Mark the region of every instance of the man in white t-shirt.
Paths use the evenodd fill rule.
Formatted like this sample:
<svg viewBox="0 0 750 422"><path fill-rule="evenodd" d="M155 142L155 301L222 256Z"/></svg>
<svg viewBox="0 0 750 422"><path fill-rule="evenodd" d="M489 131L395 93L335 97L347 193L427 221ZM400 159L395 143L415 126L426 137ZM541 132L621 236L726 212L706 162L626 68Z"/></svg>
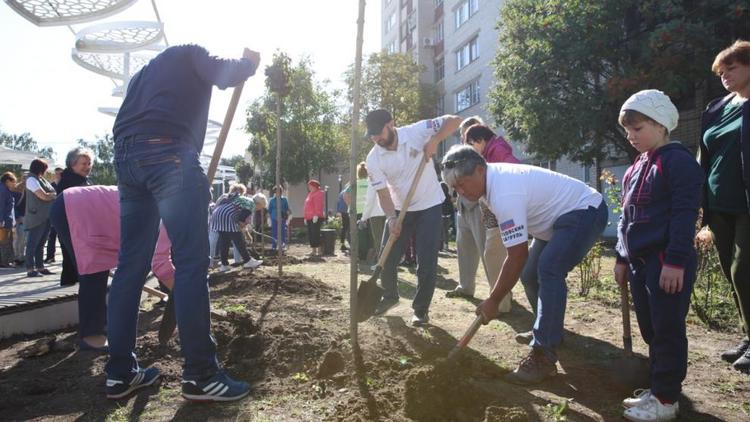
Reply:
<svg viewBox="0 0 750 422"><path fill-rule="evenodd" d="M503 243L507 249L507 257L502 266L499 277L488 298L477 307L477 314L482 316L485 324L497 316L499 303L511 290L516 283L529 257L528 238L532 236L543 243L535 266L538 277L538 292L526 292L530 299L538 298L530 353L506 379L511 382L522 384L537 383L557 373L555 347L561 343L567 295L566 276L586 255L606 226L608 219L608 209L600 193L578 180L543 168L519 164L497 163L489 164L470 146L455 146L447 153L442 162L443 179L461 195L475 201L483 198L498 220Z"/></svg>
<svg viewBox="0 0 750 422"><path fill-rule="evenodd" d="M376 309L376 315L382 314L398 303L397 265L405 246L412 233L416 233L417 271L417 289L412 305L414 312L412 325L423 325L429 321L428 311L434 291L442 220L441 210L444 194L440 186L432 159L439 143L457 129L462 118L448 115L430 120L423 120L407 126L396 128L392 117L388 111L380 109L369 113L366 118L368 135L375 145L369 153L366 160L370 185L377 191L380 204L387 218L386 223L388 235L398 237L382 269L381 282L385 290L383 299ZM429 160L421 176L401 227L397 226L397 217L402 207L420 163L425 157Z"/></svg>

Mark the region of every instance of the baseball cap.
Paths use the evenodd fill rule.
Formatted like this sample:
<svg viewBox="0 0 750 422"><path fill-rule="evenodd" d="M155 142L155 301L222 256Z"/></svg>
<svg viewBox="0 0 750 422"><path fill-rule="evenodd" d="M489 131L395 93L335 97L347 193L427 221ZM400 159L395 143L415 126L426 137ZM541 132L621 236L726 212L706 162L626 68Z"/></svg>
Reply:
<svg viewBox="0 0 750 422"><path fill-rule="evenodd" d="M386 124L393 120L392 116L387 110L381 109L377 109L367 114L366 118L367 132L367 136L371 136L380 134Z"/></svg>

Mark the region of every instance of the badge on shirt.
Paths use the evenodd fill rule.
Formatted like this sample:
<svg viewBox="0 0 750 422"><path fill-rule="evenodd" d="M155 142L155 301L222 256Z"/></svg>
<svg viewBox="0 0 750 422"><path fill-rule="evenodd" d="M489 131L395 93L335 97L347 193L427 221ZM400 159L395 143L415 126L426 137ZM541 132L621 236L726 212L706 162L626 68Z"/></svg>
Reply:
<svg viewBox="0 0 750 422"><path fill-rule="evenodd" d="M428 119L430 120L426 120L426 128L428 129L432 129L435 133L439 132L440 129L442 124L442 119Z"/></svg>
<svg viewBox="0 0 750 422"><path fill-rule="evenodd" d="M515 225L514 221L511 219L512 220L508 220L500 224L500 227L501 231L504 231L512 229Z"/></svg>

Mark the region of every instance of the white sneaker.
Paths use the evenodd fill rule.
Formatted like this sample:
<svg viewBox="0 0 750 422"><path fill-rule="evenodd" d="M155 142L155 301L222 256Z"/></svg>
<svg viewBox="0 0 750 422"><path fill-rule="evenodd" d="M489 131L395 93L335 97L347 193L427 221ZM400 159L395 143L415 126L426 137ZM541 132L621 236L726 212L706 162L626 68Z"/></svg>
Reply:
<svg viewBox="0 0 750 422"><path fill-rule="evenodd" d="M623 400L622 404L625 408L629 408L638 406L651 397L651 393L650 389L637 389L633 392L633 396L627 398Z"/></svg>
<svg viewBox="0 0 750 422"><path fill-rule="evenodd" d="M636 422L645 422L668 421L676 419L679 408L679 403L676 402L672 404L663 404L653 395L649 394L648 399L644 400L640 405L626 409L622 415L627 419Z"/></svg>
<svg viewBox="0 0 750 422"><path fill-rule="evenodd" d="M262 260L257 260L251 257L250 260L243 264L243 268L250 269L254 269L260 266L263 262Z"/></svg>
<svg viewBox="0 0 750 422"><path fill-rule="evenodd" d="M230 267L228 265L224 265L222 264L219 268L219 272L226 272L230 270Z"/></svg>

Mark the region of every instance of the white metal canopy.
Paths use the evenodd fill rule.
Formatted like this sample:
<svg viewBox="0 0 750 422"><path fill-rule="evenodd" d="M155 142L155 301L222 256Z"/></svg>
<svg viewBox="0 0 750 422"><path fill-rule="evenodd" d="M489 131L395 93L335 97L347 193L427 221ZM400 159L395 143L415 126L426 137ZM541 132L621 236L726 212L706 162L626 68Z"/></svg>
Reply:
<svg viewBox="0 0 750 422"><path fill-rule="evenodd" d="M51 26L68 25L88 22L104 18L120 12L135 4L137 0L5 0L5 2L19 14L37 26Z"/></svg>

